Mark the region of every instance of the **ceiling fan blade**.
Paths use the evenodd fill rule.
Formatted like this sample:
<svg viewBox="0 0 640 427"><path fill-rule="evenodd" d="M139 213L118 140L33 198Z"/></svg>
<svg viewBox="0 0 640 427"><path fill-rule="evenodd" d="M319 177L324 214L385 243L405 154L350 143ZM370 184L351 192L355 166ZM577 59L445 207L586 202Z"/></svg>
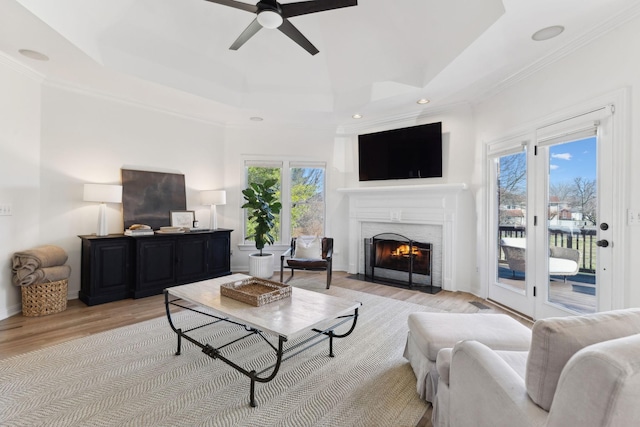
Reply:
<svg viewBox="0 0 640 427"><path fill-rule="evenodd" d="M319 51L288 19L284 19L283 23L278 29L306 50L312 55L316 55Z"/></svg>
<svg viewBox="0 0 640 427"><path fill-rule="evenodd" d="M229 48L231 50L237 50L261 29L262 27L258 22L256 17L235 41Z"/></svg>
<svg viewBox="0 0 640 427"><path fill-rule="evenodd" d="M353 6L357 6L357 0L327 0L321 1L316 0L312 1L305 1L293 3L280 4L283 18L287 18L318 12Z"/></svg>
<svg viewBox="0 0 640 427"><path fill-rule="evenodd" d="M210 2L227 6L243 10L254 13L258 13L258 9L256 5L249 4L233 0L204 0Z"/></svg>

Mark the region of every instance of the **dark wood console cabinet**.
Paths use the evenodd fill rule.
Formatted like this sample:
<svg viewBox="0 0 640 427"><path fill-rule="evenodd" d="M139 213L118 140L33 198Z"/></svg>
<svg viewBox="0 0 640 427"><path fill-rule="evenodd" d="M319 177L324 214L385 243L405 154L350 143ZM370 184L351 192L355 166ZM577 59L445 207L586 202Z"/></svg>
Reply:
<svg viewBox="0 0 640 427"><path fill-rule="evenodd" d="M79 299L88 305L94 305L131 297L131 290L133 282L133 271L131 267L133 240L123 235L112 235L100 237L92 236L80 236L82 240L81 263L81 288L79 294Z"/></svg>
<svg viewBox="0 0 640 427"><path fill-rule="evenodd" d="M150 236L138 236L112 235L100 237L94 236L79 236L82 240L82 280L79 298L88 305L93 305L131 297L138 298L162 293L164 288L231 274L230 267L230 234L232 230L218 229L213 231L202 231L180 234L157 234Z"/></svg>

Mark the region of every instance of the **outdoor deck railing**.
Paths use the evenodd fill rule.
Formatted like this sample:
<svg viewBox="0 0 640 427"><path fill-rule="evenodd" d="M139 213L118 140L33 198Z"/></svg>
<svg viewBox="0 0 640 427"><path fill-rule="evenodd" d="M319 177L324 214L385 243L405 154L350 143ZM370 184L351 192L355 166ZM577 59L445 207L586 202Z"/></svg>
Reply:
<svg viewBox="0 0 640 427"><path fill-rule="evenodd" d="M549 245L577 249L580 253L580 272L589 273L595 273L596 263L596 242L597 238L595 229L579 229L568 231L569 230L549 228L550 241ZM499 239L506 237L526 237L526 230L524 227L512 226L499 226Z"/></svg>

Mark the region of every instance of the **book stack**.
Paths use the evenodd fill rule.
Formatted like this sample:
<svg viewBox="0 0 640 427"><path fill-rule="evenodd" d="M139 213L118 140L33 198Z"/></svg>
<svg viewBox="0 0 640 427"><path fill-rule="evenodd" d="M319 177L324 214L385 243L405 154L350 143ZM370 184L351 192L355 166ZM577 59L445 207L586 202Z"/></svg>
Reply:
<svg viewBox="0 0 640 427"><path fill-rule="evenodd" d="M147 226L148 227L142 227L130 228L126 230L125 230L124 234L128 236L137 236L154 235L154 230Z"/></svg>

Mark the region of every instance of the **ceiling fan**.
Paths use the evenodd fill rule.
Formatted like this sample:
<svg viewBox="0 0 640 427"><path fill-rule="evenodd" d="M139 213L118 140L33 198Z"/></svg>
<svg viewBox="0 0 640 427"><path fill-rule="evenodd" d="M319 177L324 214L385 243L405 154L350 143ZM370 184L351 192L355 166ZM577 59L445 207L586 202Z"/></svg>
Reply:
<svg viewBox="0 0 640 427"><path fill-rule="evenodd" d="M319 52L317 48L290 22L288 18L308 14L357 5L357 0L313 0L282 4L274 0L261 0L255 5L249 4L234 0L205 0L207 1L255 13L257 16L241 34L229 48L236 51L262 28L278 29L311 54L315 55Z"/></svg>

